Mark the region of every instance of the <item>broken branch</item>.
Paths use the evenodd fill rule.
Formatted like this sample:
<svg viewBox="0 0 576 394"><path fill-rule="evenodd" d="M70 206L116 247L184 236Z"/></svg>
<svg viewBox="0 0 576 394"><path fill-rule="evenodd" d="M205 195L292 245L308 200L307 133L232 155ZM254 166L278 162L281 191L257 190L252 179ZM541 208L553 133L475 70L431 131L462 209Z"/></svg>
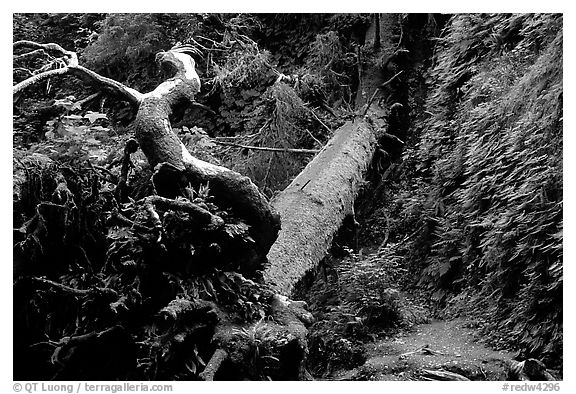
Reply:
<svg viewBox="0 0 576 394"><path fill-rule="evenodd" d="M300 149L284 148L262 147L252 146L239 144L228 142L213 140L216 144L235 147L245 149L264 151L281 152L289 153L310 154L315 154L319 152L319 150L313 149Z"/></svg>
<svg viewBox="0 0 576 394"><path fill-rule="evenodd" d="M47 285L51 287L73 295L80 296L85 296L94 294L108 295L118 299L118 294L113 289L107 288L99 288L95 287L90 289L78 289L67 286L57 282L52 281L48 279L41 278L35 277L31 277L30 280L43 285Z"/></svg>
<svg viewBox="0 0 576 394"><path fill-rule="evenodd" d="M205 381L214 381L214 377L217 372L224 361L228 358L228 354L225 350L221 349L217 349L212 356L203 372L199 374L200 378Z"/></svg>

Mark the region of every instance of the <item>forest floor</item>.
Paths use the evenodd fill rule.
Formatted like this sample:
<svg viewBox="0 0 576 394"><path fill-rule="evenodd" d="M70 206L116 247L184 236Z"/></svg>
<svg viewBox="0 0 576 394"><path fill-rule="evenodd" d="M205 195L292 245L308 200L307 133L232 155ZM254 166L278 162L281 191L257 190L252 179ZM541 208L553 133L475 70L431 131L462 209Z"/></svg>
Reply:
<svg viewBox="0 0 576 394"><path fill-rule="evenodd" d="M365 345L367 360L363 365L349 370L341 370L331 376L329 380L374 380L378 381L401 380L427 380L425 370L454 372L471 380L506 380L506 360L512 359L514 355L510 352L493 350L475 340L475 330L463 318L448 321L436 320L426 324L421 324L408 331L401 331L393 335Z"/></svg>
<svg viewBox="0 0 576 394"><path fill-rule="evenodd" d="M491 348L483 342L478 325L463 316L438 318L443 315L434 313L436 309L423 291L408 284L410 274L400 264L392 265L389 257L366 245L362 254L331 259L327 272L317 274L305 298L318 322L308 329L311 355L309 366L316 380L366 380L377 381L400 380L444 380L433 372L457 374L470 380L498 381L507 379L507 362L515 358L515 353ZM368 295L362 284L379 281L386 287L394 288L394 300L379 301L380 313L388 308L393 312L377 322L356 324L362 316L360 305L367 302L365 297L358 301L357 294ZM380 276L376 277L376 270L380 270Z"/></svg>

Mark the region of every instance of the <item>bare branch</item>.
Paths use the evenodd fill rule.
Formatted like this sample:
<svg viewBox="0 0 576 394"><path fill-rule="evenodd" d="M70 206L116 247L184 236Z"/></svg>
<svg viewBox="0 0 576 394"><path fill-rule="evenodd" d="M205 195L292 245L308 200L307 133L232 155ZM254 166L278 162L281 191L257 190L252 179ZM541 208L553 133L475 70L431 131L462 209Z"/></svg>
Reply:
<svg viewBox="0 0 576 394"><path fill-rule="evenodd" d="M203 381L213 381L216 373L219 369L224 361L228 360L228 354L225 350L221 349L217 349L212 356L205 368L203 372L200 373L199 376Z"/></svg>
<svg viewBox="0 0 576 394"><path fill-rule="evenodd" d="M31 48L36 50L40 49L48 52L52 52L57 53L62 56L70 58L72 60L76 60L69 63L70 65L77 64L77 56L75 52L69 51L66 50L59 45L54 43L41 44L33 41L22 40L14 43L13 45L13 49L26 48Z"/></svg>
<svg viewBox="0 0 576 394"><path fill-rule="evenodd" d="M105 295L113 297L117 299L118 295L115 290L109 288L105 288L93 287L89 289L78 289L47 279L35 277L32 277L28 279L35 283L46 285L52 288L77 296L86 296L94 294L99 295Z"/></svg>
<svg viewBox="0 0 576 394"><path fill-rule="evenodd" d="M22 72L28 74L29 76L33 76L34 74L29 70L25 68L13 68L13 72Z"/></svg>
<svg viewBox="0 0 576 394"><path fill-rule="evenodd" d="M13 86L13 96L19 93L30 86L38 83L53 76L62 75L66 74L70 68L67 67L46 71L42 73L33 76Z"/></svg>
<svg viewBox="0 0 576 394"><path fill-rule="evenodd" d="M321 120L311 108L306 107L306 108L317 121L328 131L329 135L333 135L333 131Z"/></svg>
<svg viewBox="0 0 576 394"><path fill-rule="evenodd" d="M82 66L77 66L73 67L69 67L70 74L74 75L85 81L94 85L97 87L104 88L111 91L113 93L120 96L125 99L136 107L140 104L143 94L134 89L130 88L119 82L109 78L102 76L99 74Z"/></svg>
<svg viewBox="0 0 576 394"><path fill-rule="evenodd" d="M13 57L13 61L18 61L33 57L40 55L47 55L46 51L43 49L37 49L30 52L28 52L18 55L14 55Z"/></svg>
<svg viewBox="0 0 576 394"><path fill-rule="evenodd" d="M369 100L363 112L362 116L366 116L367 113L373 101L379 90L383 89L385 87L393 81L404 72L401 70L393 76L388 80L378 86L377 87Z"/></svg>
<svg viewBox="0 0 576 394"><path fill-rule="evenodd" d="M193 106L204 109L206 111L214 115L216 115L216 112L209 107L196 101L192 101L191 104Z"/></svg>
<svg viewBox="0 0 576 394"><path fill-rule="evenodd" d="M60 45L52 43L42 44L31 41L22 40L24 41L18 41L13 44L13 49L26 48L31 48L33 51L21 56L27 56L39 50L59 54L60 58L54 61L61 62L62 67L54 70L43 71L17 84L13 88L13 96L27 88L41 81L56 75L63 75L68 73L96 86L110 91L126 100L136 107L140 104L143 95L134 89L128 87L117 81L102 76L97 73L78 64L78 58L75 52L65 50Z"/></svg>
<svg viewBox="0 0 576 394"><path fill-rule="evenodd" d="M312 154L316 154L321 150L311 149L298 149L284 148L262 147L245 145L228 142L213 140L213 142L220 145L231 146L244 149L257 150L263 151L282 152L289 153Z"/></svg>
<svg viewBox="0 0 576 394"><path fill-rule="evenodd" d="M403 73L403 70L401 70L393 76L391 78L380 85L377 87L382 88L386 86L392 82L392 81Z"/></svg>

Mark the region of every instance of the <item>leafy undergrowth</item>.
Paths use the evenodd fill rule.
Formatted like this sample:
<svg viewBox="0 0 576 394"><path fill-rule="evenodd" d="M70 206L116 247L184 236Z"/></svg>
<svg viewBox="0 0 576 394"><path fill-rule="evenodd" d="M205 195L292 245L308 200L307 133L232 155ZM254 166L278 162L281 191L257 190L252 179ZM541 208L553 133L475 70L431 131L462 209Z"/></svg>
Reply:
<svg viewBox="0 0 576 394"><path fill-rule="evenodd" d="M343 370L350 370L363 364L367 360L366 347L379 338L387 337L400 331L404 331L429 320L429 311L422 300L405 292L401 284L406 282L407 270L400 264L398 258L391 253L392 248L385 248L367 255L357 255L348 250L345 258L330 258L323 262L307 295L310 308L317 321L309 329L309 354L308 364L313 375L318 378L328 378Z"/></svg>
<svg viewBox="0 0 576 394"><path fill-rule="evenodd" d="M429 82L430 89L426 105L427 121L412 128L413 136L420 137L417 146L407 148L401 165L400 190L392 204L394 228L407 238L404 256L414 276L449 318L462 314L477 320L478 326L493 345L520 349L522 357L541 358L550 368L562 365L562 227L562 120L562 16L549 14L498 15L458 15L453 17L443 37L439 38Z"/></svg>
<svg viewBox="0 0 576 394"><path fill-rule="evenodd" d="M271 351L271 340L261 344L259 338L244 338L242 329L270 319L272 291L259 282L263 261L256 258L248 226L229 209L215 206L208 185L187 186L181 196L173 200L154 196L155 181L140 151L130 155L128 181L122 183L122 161L127 158L117 151L122 142L134 143L105 124L104 114L88 113L84 115L65 115L53 123L46 140L25 150L14 150L14 378L24 380L78 379L117 380L160 380L197 379L216 348L212 338L218 325L237 327L230 336L254 348L253 364L236 373L253 378L265 378L262 371L277 369L278 358L266 353ZM196 130L181 130L184 134L202 141L205 137Z"/></svg>

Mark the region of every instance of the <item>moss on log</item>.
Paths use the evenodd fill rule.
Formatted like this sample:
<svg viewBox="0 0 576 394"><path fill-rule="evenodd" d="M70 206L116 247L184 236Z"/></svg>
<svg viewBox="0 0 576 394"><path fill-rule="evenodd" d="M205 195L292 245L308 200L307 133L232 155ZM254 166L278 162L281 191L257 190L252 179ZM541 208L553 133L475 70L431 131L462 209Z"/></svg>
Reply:
<svg viewBox="0 0 576 394"><path fill-rule="evenodd" d="M288 187L273 200L272 204L282 217L282 226L277 239L268 254L269 265L264 274L265 280L273 284L279 293L289 295L295 285L304 275L308 271L314 268L326 254L335 234L346 216L352 213L354 202L367 171L383 128L375 128L364 119L358 118L339 128L333 137L324 148L293 181Z"/></svg>

